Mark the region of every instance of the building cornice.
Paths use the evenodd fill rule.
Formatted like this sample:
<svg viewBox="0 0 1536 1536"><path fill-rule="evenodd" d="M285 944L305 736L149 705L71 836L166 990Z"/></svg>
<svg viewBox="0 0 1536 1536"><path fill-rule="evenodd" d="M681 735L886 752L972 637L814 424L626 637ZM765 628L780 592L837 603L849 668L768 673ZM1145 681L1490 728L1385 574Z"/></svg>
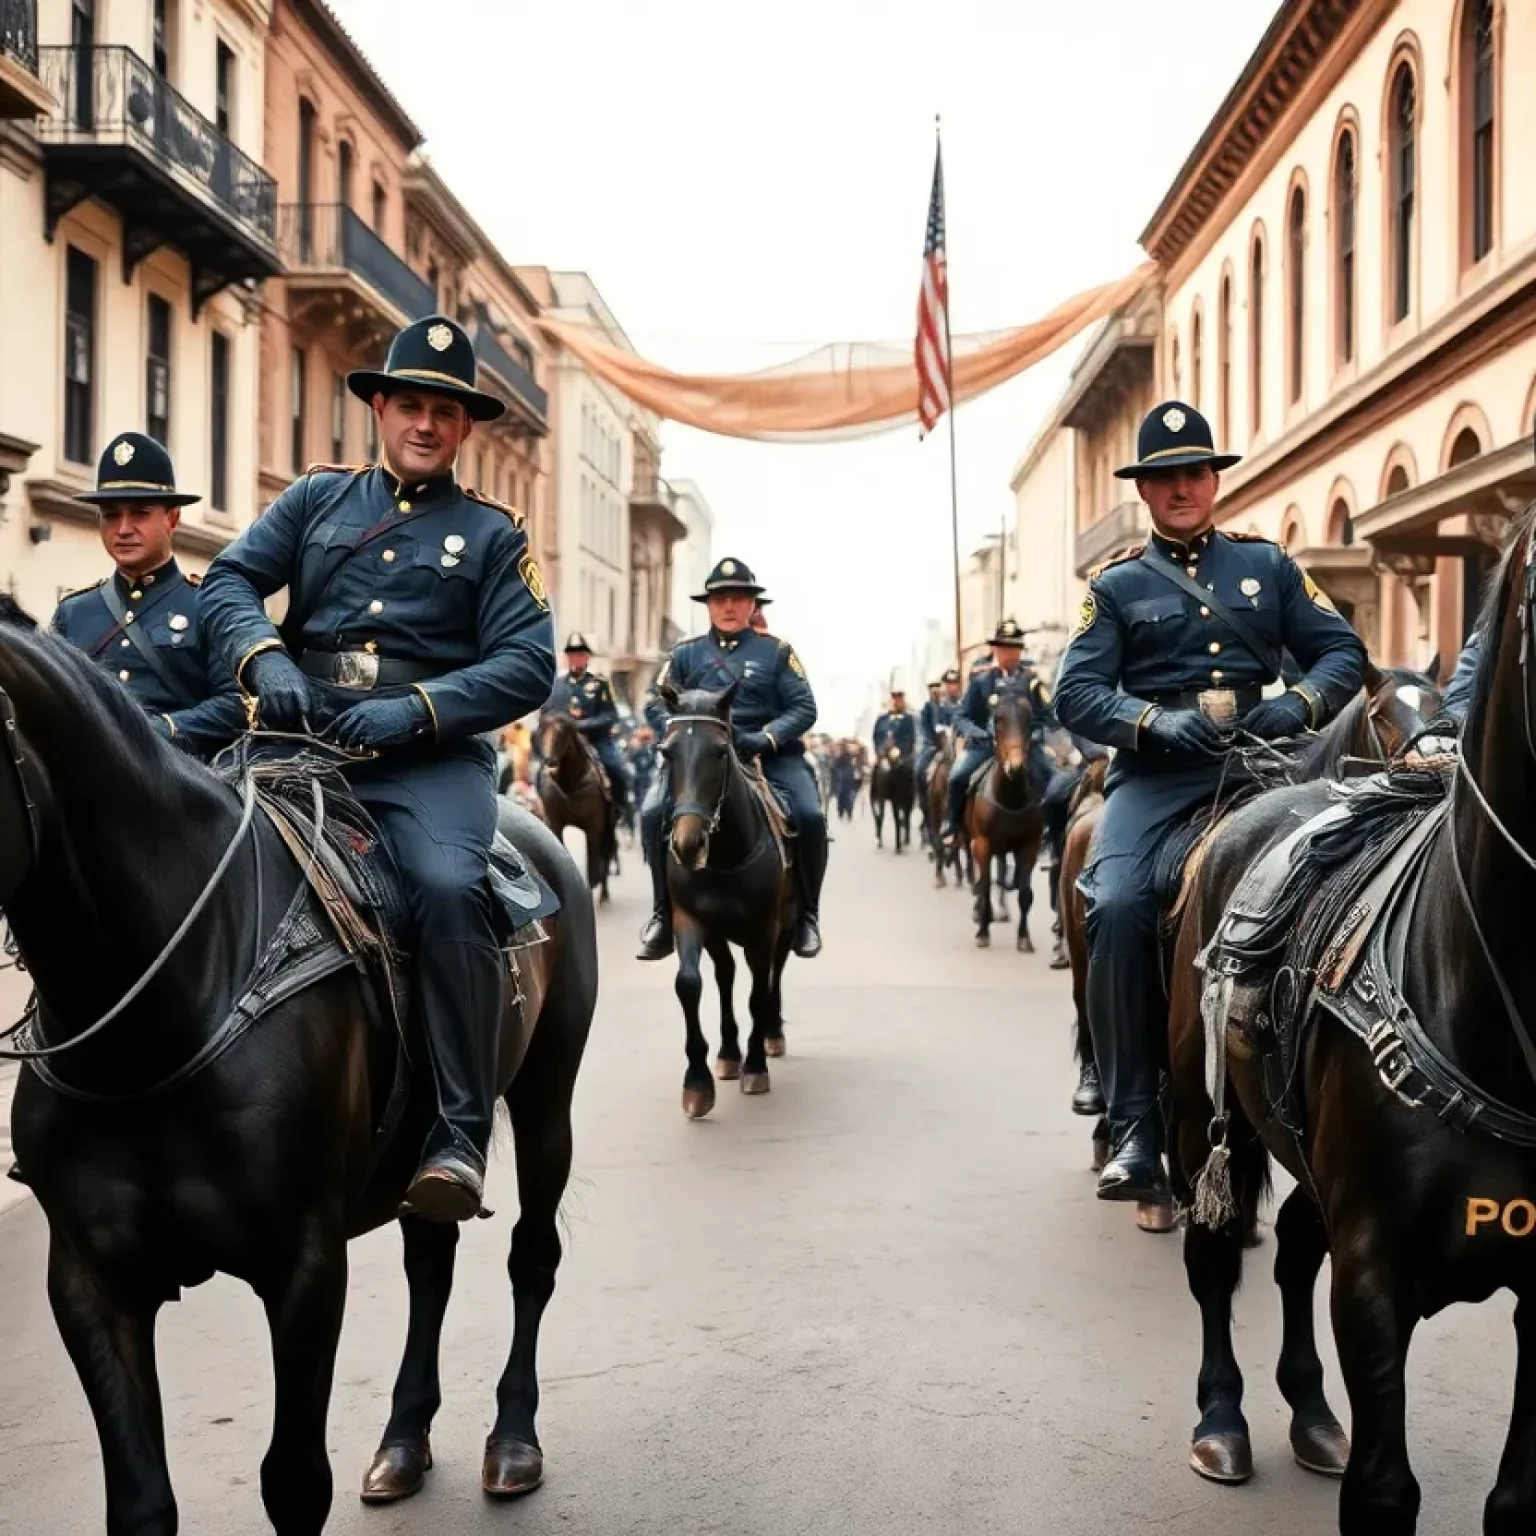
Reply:
<svg viewBox="0 0 1536 1536"><path fill-rule="evenodd" d="M326 47L331 56L408 153L422 144L424 136L337 17L322 0L286 0L296 19Z"/></svg>
<svg viewBox="0 0 1536 1536"><path fill-rule="evenodd" d="M529 319L538 316L543 310L534 294L428 161L420 155L414 157L404 176L403 183L407 198L420 204L467 260L473 260L477 254L483 256L527 308Z"/></svg>

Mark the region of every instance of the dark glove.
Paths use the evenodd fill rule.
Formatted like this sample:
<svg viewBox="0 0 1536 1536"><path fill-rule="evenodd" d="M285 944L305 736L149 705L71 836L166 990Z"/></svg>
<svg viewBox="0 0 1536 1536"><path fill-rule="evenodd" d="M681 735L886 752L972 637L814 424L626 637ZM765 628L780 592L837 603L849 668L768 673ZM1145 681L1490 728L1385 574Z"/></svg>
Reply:
<svg viewBox="0 0 1536 1536"><path fill-rule="evenodd" d="M1201 711L1192 708L1167 711L1160 710L1144 724L1143 733L1148 740L1165 749L1198 755L1215 756L1225 751L1229 743L1217 726Z"/></svg>
<svg viewBox="0 0 1536 1536"><path fill-rule="evenodd" d="M1308 711L1305 699L1298 693L1288 691L1274 698L1263 700L1246 714L1239 723L1242 729L1264 740L1275 740L1300 734L1306 727Z"/></svg>
<svg viewBox="0 0 1536 1536"><path fill-rule="evenodd" d="M312 707L309 681L286 652L274 649L262 653L253 659L247 670L248 689L259 701L258 724L260 728L283 731L302 730Z"/></svg>
<svg viewBox="0 0 1536 1536"><path fill-rule="evenodd" d="M412 693L394 698L365 700L349 707L333 721L328 733L342 749L350 751L384 748L404 744L425 733L431 724L431 712L420 694Z"/></svg>
<svg viewBox="0 0 1536 1536"><path fill-rule="evenodd" d="M766 733L762 731L743 731L736 734L735 742L738 752L744 756L758 756L768 751L770 745Z"/></svg>

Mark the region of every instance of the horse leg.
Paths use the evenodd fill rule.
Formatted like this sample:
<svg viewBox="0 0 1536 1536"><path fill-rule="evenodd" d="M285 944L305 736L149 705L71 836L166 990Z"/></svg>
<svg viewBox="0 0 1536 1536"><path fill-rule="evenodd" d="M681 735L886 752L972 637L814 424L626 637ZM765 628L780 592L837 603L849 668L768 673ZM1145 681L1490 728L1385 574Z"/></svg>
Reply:
<svg viewBox="0 0 1536 1536"><path fill-rule="evenodd" d="M972 850L974 862L978 875L973 886L975 897L973 916L977 926L975 946L984 948L990 945L990 926L993 920L991 889L993 864L990 846L986 839L978 835L972 838Z"/></svg>
<svg viewBox="0 0 1536 1536"><path fill-rule="evenodd" d="M536 1428L538 1406L537 1343L543 1314L552 1294L562 1251L557 1222L558 1208L568 1181L572 1159L571 1098L569 1077L564 1092L551 1092L547 1077L529 1071L527 1061L505 1096L513 1127L519 1195L519 1218L513 1229L508 1267L513 1299L513 1335L507 1363L497 1385L497 1416L487 1438L482 1469L482 1487L487 1494L503 1498L529 1493L543 1481L543 1459Z"/></svg>
<svg viewBox="0 0 1536 1536"><path fill-rule="evenodd" d="M1514 1316L1517 1344L1515 1395L1510 1428L1495 1487L1485 1506L1484 1536L1520 1536L1536 1527L1536 1304L1528 1293L1518 1301Z"/></svg>
<svg viewBox="0 0 1536 1536"><path fill-rule="evenodd" d="M683 1111L691 1119L703 1118L713 1109L715 1101L715 1088L708 1062L708 1045L700 1023L702 935L697 925L690 921L678 925L676 935L678 962L675 991L685 1016L685 1047L688 1063L685 1073L682 1100Z"/></svg>
<svg viewBox="0 0 1536 1536"><path fill-rule="evenodd" d="M175 1536L178 1516L166 1459L163 1418L153 1335L160 1302L129 1304L107 1297L99 1280L71 1248L56 1239L50 1245L47 1279L49 1298L58 1329L77 1372L96 1423L106 1484L107 1536Z"/></svg>
<svg viewBox="0 0 1536 1536"><path fill-rule="evenodd" d="M431 1466L430 1428L441 1403L439 1364L441 1331L451 1293L459 1228L457 1224L427 1221L411 1214L400 1217L404 1265L409 1295L409 1314L406 1343L393 1391L390 1416L373 1459L364 1476L361 1497L365 1503L386 1503L410 1496L421 1490Z"/></svg>
<svg viewBox="0 0 1536 1536"><path fill-rule="evenodd" d="M1015 862L1019 911L1019 918L1015 949L1023 953L1034 953L1034 947L1028 928L1028 922L1033 902L1032 876L1038 851L1038 843L1017 853Z"/></svg>
<svg viewBox="0 0 1536 1536"><path fill-rule="evenodd" d="M766 1055L770 1057L783 1057L786 1053L782 1004L782 979L787 960L791 951L790 937L787 933L781 938L775 955L771 978L770 1012L771 1020L765 1044Z"/></svg>
<svg viewBox="0 0 1536 1536"><path fill-rule="evenodd" d="M1215 1231L1190 1218L1185 1226L1184 1259L1188 1285L1202 1315L1202 1357L1197 1386L1197 1402L1201 1414L1190 1453L1190 1467L1204 1478L1223 1483L1242 1483L1252 1475L1252 1455L1248 1427L1242 1412L1243 1379L1232 1344L1232 1300L1240 1279L1242 1260L1241 1227L1234 1219Z"/></svg>
<svg viewBox="0 0 1536 1536"><path fill-rule="evenodd" d="M766 1041L772 1025L772 972L775 952L761 938L745 949L751 976L749 1007L752 1024L740 1082L742 1093L750 1095L766 1094L771 1088L766 1057Z"/></svg>
<svg viewBox="0 0 1536 1536"><path fill-rule="evenodd" d="M999 922L1008 922L1007 882L1008 858L1006 851L995 855L995 880L997 892L996 917Z"/></svg>
<svg viewBox="0 0 1536 1536"><path fill-rule="evenodd" d="M1353 1442L1339 1500L1339 1532L1348 1536L1414 1536L1422 1496L1409 1461L1406 1433L1406 1359L1418 1316L1395 1272L1399 1261L1388 1255L1369 1229L1338 1233L1333 1253L1332 1318L1336 1346L1350 1399Z"/></svg>
<svg viewBox="0 0 1536 1536"><path fill-rule="evenodd" d="M326 1444L326 1422L345 1304L348 1266L345 1239L338 1226L334 1232L323 1229L321 1221L313 1218L299 1235L292 1264L276 1282L260 1289L272 1338L275 1394L272 1438L261 1468L262 1502L278 1536L321 1536L332 1502L332 1476Z"/></svg>
<svg viewBox="0 0 1536 1536"><path fill-rule="evenodd" d="M721 1041L715 1064L715 1076L724 1081L738 1080L741 1070L741 1054L737 1021L734 1014L733 990L736 970L735 960L728 940L706 941L706 948L713 964L720 999L721 1019Z"/></svg>
<svg viewBox="0 0 1536 1536"><path fill-rule="evenodd" d="M1281 1294L1283 1329L1276 1381L1292 1412L1290 1438L1296 1461L1305 1469L1329 1476L1343 1476L1348 1460L1348 1439L1325 1398L1322 1363L1316 1349L1314 1321L1314 1287L1327 1251L1327 1234L1318 1209L1303 1189L1297 1186L1281 1205L1275 1224L1276 1252L1274 1277Z"/></svg>

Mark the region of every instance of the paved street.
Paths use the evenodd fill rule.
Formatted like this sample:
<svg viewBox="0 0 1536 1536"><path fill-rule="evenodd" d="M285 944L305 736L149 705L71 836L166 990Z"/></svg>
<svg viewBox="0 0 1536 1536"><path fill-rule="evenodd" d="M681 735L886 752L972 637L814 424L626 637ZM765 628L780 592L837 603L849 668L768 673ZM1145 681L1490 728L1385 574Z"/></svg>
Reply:
<svg viewBox="0 0 1536 1536"><path fill-rule="evenodd" d="M1177 1531L1184 1536L1307 1536L1332 1530L1335 1489L1292 1466L1272 1373L1278 1327L1268 1245L1251 1257L1238 1338L1261 1473L1246 1490L1216 1490L1185 1470L1199 1335L1175 1240L1137 1234L1127 1211L1092 1201L1086 1123L1070 1116L1067 981L1006 945L974 951L961 894L933 892L919 858L876 854L864 820L837 833L825 926L829 951L815 966L792 962L785 990L789 1048L766 1099L746 1100L727 1087L711 1121L689 1125L678 1110L683 1038L668 965L642 966L629 958L644 906L643 873L632 860L602 921L604 977L599 1017L578 1098L577 1169L567 1204L569 1243L542 1345L547 1487L515 1508L488 1507L478 1492L479 1454L510 1322L503 1257L515 1199L504 1162L491 1190L498 1217L467 1232L446 1339L444 1408L433 1439L438 1464L425 1495L393 1510L364 1511L354 1491L381 1424L403 1330L404 1288L393 1230L355 1245L350 1306L331 1419L336 1532L738 1533L888 1536L892 1532L1104 1533ZM100 1530L101 1481L93 1431L43 1298L44 1226L30 1201L0 1217L0 1532L45 1536ZM159 1336L181 1528L204 1536L265 1531L256 1482L271 1406L261 1309L247 1292L221 1279L165 1312ZM1495 1472L1512 1387L1509 1307L1503 1299L1426 1324L1414 1353L1411 1426L1428 1536L1474 1531ZM1329 1349L1336 1408L1347 1407Z"/></svg>

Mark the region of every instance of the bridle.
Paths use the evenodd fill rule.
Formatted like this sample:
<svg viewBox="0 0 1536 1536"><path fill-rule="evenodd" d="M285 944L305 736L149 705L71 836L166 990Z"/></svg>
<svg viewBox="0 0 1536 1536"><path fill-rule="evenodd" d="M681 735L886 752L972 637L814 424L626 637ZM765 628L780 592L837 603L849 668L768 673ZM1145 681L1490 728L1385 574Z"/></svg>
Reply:
<svg viewBox="0 0 1536 1536"><path fill-rule="evenodd" d="M670 846L677 817L683 815L698 816L705 824L705 843L719 829L731 780L731 765L728 760L721 777L721 788L712 808L700 802L685 801L672 804L668 825ZM731 745L731 728L729 722L713 715L701 714L678 714L670 718L663 746L674 741L674 728L678 725L702 725L712 727L720 732L727 747ZM675 858L676 850L673 844L672 849Z"/></svg>

